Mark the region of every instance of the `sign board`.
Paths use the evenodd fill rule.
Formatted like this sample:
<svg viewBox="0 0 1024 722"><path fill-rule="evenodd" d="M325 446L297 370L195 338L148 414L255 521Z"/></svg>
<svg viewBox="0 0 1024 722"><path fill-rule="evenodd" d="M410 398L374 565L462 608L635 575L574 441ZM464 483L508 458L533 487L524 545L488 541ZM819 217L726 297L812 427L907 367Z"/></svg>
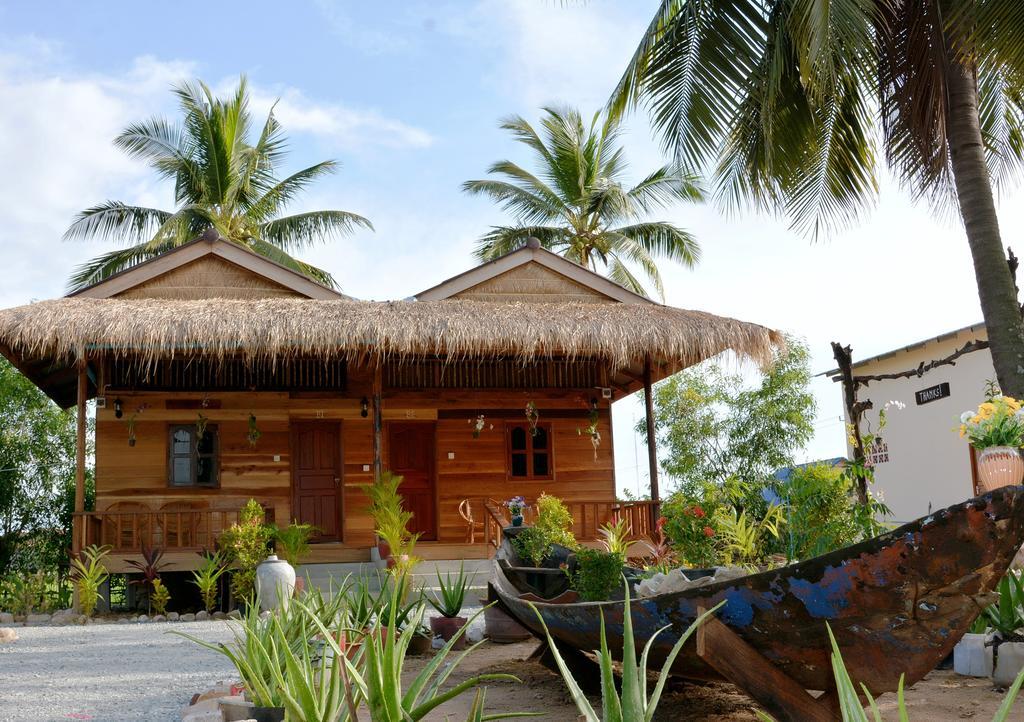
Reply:
<svg viewBox="0 0 1024 722"><path fill-rule="evenodd" d="M915 392L915 396L917 405L921 405L950 396L950 386L948 382L943 383Z"/></svg>

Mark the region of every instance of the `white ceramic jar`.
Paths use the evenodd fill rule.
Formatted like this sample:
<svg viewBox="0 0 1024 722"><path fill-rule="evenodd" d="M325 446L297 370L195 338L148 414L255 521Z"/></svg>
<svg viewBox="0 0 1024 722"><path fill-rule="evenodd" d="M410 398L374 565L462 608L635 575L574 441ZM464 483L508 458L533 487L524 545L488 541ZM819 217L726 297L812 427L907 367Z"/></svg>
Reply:
<svg viewBox="0 0 1024 722"><path fill-rule="evenodd" d="M286 561L278 558L276 554L271 554L256 567L256 591L259 597L261 610L275 610L285 605L292 596L295 586L296 573L293 567Z"/></svg>

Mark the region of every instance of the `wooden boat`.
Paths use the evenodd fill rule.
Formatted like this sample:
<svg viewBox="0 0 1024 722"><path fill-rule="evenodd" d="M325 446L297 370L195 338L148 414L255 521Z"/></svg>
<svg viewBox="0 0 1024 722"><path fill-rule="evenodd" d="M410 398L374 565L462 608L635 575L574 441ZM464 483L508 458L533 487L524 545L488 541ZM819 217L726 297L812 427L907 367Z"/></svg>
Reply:
<svg viewBox="0 0 1024 722"><path fill-rule="evenodd" d="M1024 541L1024 486L1003 488L934 513L875 538L792 565L694 589L632 600L632 617L638 651L659 628L670 626L655 641L649 664L659 670L672 646L698 615L698 610L725 603L716 613L720 640L734 633L743 654L757 653L770 667L771 674L781 673L802 690L830 690L834 686L826 621L834 633L853 680L864 683L873 695L896 690L902 673L908 686L918 681L946 657L984 607L994 599L993 591ZM533 603L560 647L588 652L599 648L600 616L604 614L610 649L622 651L622 601L558 604L551 600ZM543 629L526 598L536 598L507 563L515 557L507 541L497 557L491 592L508 612L541 638ZM712 652L698 653L696 639L691 638L671 668L673 674L696 679L720 679L724 676L745 687L728 673L729 663L710 663ZM750 693L777 714L779 706Z"/></svg>

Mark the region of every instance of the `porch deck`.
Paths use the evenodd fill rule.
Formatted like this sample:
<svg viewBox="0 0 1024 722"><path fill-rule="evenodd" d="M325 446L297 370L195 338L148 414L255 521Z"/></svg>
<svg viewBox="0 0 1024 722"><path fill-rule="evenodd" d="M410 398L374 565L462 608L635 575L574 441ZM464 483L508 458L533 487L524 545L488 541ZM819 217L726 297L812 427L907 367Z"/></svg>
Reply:
<svg viewBox="0 0 1024 722"><path fill-rule="evenodd" d="M164 551L163 561L167 571L188 571L198 568L201 552L217 548L218 536L238 520L238 509L190 509L171 511L111 511L83 512L75 514L75 537L81 546L106 545L111 549L105 565L112 574L133 571L129 561L142 561L141 548L158 548ZM489 498L469 498L470 518L466 520L465 539L461 542L423 541L416 544L416 555L427 561L489 558L500 543L500 530L510 522L499 502ZM595 542L600 538L599 528L606 523L627 519L634 536L640 538L649 537L657 504L647 501L630 501L588 500L566 502L574 521L574 535L582 543ZM371 562L371 548L365 544L331 543L311 544L309 553L303 558L303 565L326 564L355 564ZM531 505L526 511L526 522L532 521L533 510ZM267 521L273 521L272 509L267 510Z"/></svg>

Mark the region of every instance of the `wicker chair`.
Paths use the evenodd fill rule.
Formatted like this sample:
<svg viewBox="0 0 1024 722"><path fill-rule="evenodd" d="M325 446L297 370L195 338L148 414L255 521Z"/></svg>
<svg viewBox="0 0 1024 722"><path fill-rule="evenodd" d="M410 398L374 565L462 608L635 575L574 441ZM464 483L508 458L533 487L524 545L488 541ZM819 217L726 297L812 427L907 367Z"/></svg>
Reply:
<svg viewBox="0 0 1024 722"><path fill-rule="evenodd" d="M483 522L474 520L472 509L472 505L470 499L464 499L459 505L458 510L460 515L466 524L466 542L474 545L477 532L483 532Z"/></svg>
<svg viewBox="0 0 1024 722"><path fill-rule="evenodd" d="M206 515L197 512L208 509L207 502L195 500L182 500L167 503L161 506L157 517L157 526L159 533L159 541L165 549L199 547L200 541L209 542L205 537L207 530L203 528Z"/></svg>
<svg viewBox="0 0 1024 722"><path fill-rule="evenodd" d="M147 514L139 514L139 512L151 512L150 508L143 504L135 502L117 502L109 506L102 512L101 533L101 543L110 546L114 551L123 550L136 551L145 543L149 541L151 517Z"/></svg>

